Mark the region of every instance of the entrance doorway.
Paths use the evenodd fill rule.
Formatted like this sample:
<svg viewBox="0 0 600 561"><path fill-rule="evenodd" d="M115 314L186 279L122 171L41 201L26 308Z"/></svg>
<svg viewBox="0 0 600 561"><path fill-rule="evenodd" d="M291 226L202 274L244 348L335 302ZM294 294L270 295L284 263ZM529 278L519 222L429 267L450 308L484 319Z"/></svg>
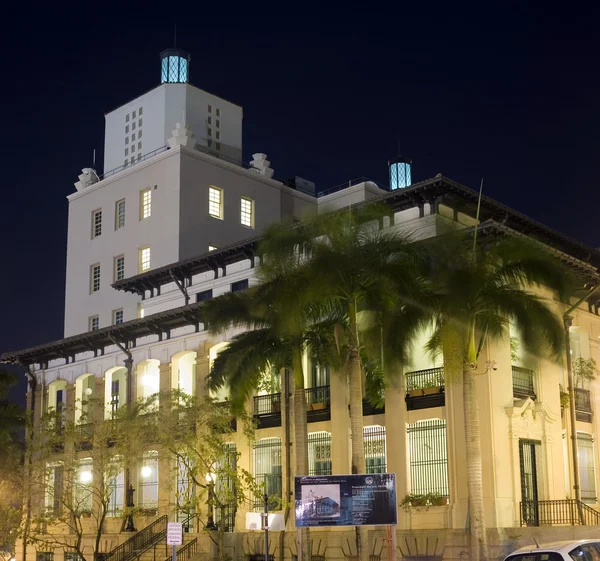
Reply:
<svg viewBox="0 0 600 561"><path fill-rule="evenodd" d="M539 526L539 486L540 480L539 473L539 469L541 462L541 441L519 439L519 446L520 472L521 484L522 506L522 519L525 524L529 526Z"/></svg>

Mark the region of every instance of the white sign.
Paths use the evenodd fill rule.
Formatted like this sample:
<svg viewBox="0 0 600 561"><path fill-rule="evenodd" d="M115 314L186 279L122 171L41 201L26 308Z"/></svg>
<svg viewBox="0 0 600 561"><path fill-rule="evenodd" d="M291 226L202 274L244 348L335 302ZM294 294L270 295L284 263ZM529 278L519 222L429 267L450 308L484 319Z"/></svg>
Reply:
<svg viewBox="0 0 600 561"><path fill-rule="evenodd" d="M262 513L248 512L246 515L246 529L251 530L265 530L261 519ZM272 531L278 531L285 530L284 516L282 514L268 513L268 529Z"/></svg>
<svg viewBox="0 0 600 561"><path fill-rule="evenodd" d="M182 522L167 522L167 545L182 545L183 541L182 528Z"/></svg>

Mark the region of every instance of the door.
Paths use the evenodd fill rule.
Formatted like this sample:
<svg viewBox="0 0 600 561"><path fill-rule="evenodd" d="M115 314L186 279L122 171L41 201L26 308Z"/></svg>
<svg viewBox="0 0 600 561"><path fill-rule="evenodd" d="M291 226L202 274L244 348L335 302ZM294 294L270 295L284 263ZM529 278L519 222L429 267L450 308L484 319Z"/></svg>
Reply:
<svg viewBox="0 0 600 561"><path fill-rule="evenodd" d="M538 471L539 463L541 460L541 442L538 441L519 439L519 448L522 506L522 522L529 526L539 526L539 503L538 486L539 482Z"/></svg>

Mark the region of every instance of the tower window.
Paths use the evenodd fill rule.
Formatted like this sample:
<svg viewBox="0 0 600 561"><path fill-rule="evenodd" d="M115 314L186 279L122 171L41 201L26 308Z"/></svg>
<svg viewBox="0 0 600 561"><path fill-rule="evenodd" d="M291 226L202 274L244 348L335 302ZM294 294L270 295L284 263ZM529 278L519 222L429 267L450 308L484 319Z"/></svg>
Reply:
<svg viewBox="0 0 600 561"><path fill-rule="evenodd" d="M126 125L125 129L125 133L128 134L129 132L129 125Z"/></svg>
<svg viewBox="0 0 600 561"><path fill-rule="evenodd" d="M92 212L92 239L100 236L102 232L102 209L97 209Z"/></svg>
<svg viewBox="0 0 600 561"><path fill-rule="evenodd" d="M212 118L210 115L208 118L208 123L209 125L212 124Z"/></svg>
<svg viewBox="0 0 600 561"><path fill-rule="evenodd" d="M139 249L139 272L141 273L146 271L150 269L150 246L146 246Z"/></svg>
<svg viewBox="0 0 600 561"><path fill-rule="evenodd" d="M98 263L91 266L90 271L90 293L94 293L100 291L100 264Z"/></svg>
<svg viewBox="0 0 600 561"><path fill-rule="evenodd" d="M141 117L138 121L138 126L141 127L142 125L142 121Z"/></svg>
<svg viewBox="0 0 600 561"><path fill-rule="evenodd" d="M219 128L220 128L220 119L217 119L216 122L216 127Z"/></svg>
<svg viewBox="0 0 600 561"><path fill-rule="evenodd" d="M143 107L140 107L138 112L139 116L142 116L143 114Z"/></svg>
<svg viewBox="0 0 600 561"><path fill-rule="evenodd" d="M221 150L221 144L220 142L216 142L216 150L219 151Z"/></svg>
<svg viewBox="0 0 600 561"><path fill-rule="evenodd" d="M128 114L126 114L125 121L128 122L129 122L130 118L130 115Z"/></svg>
<svg viewBox="0 0 600 561"><path fill-rule="evenodd" d="M121 255L114 258L114 280L119 281L125 278L124 263L124 255Z"/></svg>
<svg viewBox="0 0 600 561"><path fill-rule="evenodd" d="M212 129L209 127L207 131L208 136L212 136Z"/></svg>
<svg viewBox="0 0 600 561"><path fill-rule="evenodd" d="M137 144L138 150L141 150L142 144L141 142L138 142L138 146Z"/></svg>
<svg viewBox="0 0 600 561"><path fill-rule="evenodd" d="M212 113L212 105L209 104L208 107L208 112L211 113Z"/></svg>
<svg viewBox="0 0 600 561"><path fill-rule="evenodd" d="M220 139L220 131L217 130L216 133L216 139Z"/></svg>
<svg viewBox="0 0 600 561"><path fill-rule="evenodd" d="M146 219L151 216L152 198L152 193L151 188L147 188L140 192L140 220Z"/></svg>
<svg viewBox="0 0 600 561"><path fill-rule="evenodd" d="M231 283L230 288L232 293L233 292L239 292L248 289L249 283L248 284L248 279L245 279Z"/></svg>
<svg viewBox="0 0 600 561"><path fill-rule="evenodd" d="M129 150L126 146L124 153L125 156L128 156L129 154Z"/></svg>
<svg viewBox="0 0 600 561"><path fill-rule="evenodd" d="M138 139L141 138L142 138L142 130L139 130L138 133Z"/></svg>
<svg viewBox="0 0 600 561"><path fill-rule="evenodd" d="M221 111L220 108L216 108L216 116L220 116L221 115Z"/></svg>
<svg viewBox="0 0 600 561"><path fill-rule="evenodd" d="M242 197L241 200L241 212L240 219L242 225L252 228L254 227L254 207L253 209L254 201L248 198Z"/></svg>
<svg viewBox="0 0 600 561"><path fill-rule="evenodd" d="M121 199L115 203L115 229L119 229L125 227L125 199Z"/></svg>
<svg viewBox="0 0 600 561"><path fill-rule="evenodd" d="M128 144L129 142L129 138L127 135L125 138L125 144Z"/></svg>
<svg viewBox="0 0 600 561"><path fill-rule="evenodd" d="M123 309L113 310L113 324L115 325L119 325L123 323Z"/></svg>
<svg viewBox="0 0 600 561"><path fill-rule="evenodd" d="M223 190L217 187L211 186L209 188L209 215L219 219L223 219Z"/></svg>
<svg viewBox="0 0 600 561"><path fill-rule="evenodd" d="M89 331L94 331L99 329L99 316L95 315L97 316L91 316L89 319Z"/></svg>
<svg viewBox="0 0 600 561"><path fill-rule="evenodd" d="M136 129L136 123L134 122L132 122L131 126L133 131L134 130Z"/></svg>

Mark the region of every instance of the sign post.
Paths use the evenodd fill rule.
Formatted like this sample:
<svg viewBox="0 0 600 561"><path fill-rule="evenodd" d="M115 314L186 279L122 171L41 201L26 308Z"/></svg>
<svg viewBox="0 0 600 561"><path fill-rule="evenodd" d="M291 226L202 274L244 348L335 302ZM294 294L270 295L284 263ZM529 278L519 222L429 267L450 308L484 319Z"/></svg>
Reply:
<svg viewBox="0 0 600 561"><path fill-rule="evenodd" d="M179 522L167 522L167 545L172 545L172 561L176 561L177 555L177 546L182 545L183 541L183 524Z"/></svg>

